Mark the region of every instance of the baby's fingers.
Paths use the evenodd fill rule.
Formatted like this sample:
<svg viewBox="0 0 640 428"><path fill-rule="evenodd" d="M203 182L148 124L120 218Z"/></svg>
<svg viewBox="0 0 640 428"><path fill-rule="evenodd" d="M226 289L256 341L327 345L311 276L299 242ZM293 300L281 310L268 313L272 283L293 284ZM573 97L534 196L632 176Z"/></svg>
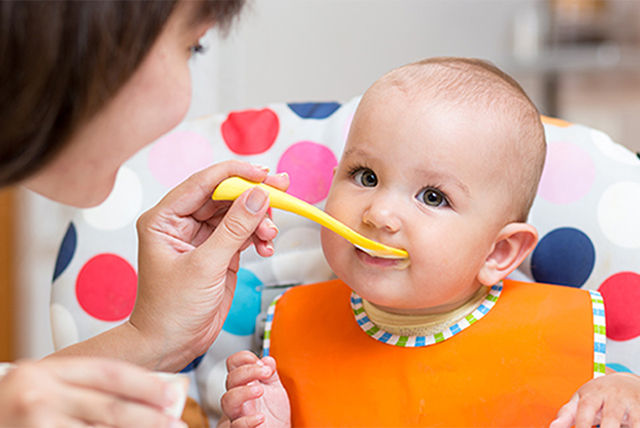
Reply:
<svg viewBox="0 0 640 428"><path fill-rule="evenodd" d="M551 423L549 428L569 428L573 426L575 421L575 417L577 409L579 399L579 395L575 394L558 412L556 419Z"/></svg>
<svg viewBox="0 0 640 428"><path fill-rule="evenodd" d="M624 422L623 426L628 427L640 427L640 408L637 407L640 406L640 403L627 409L627 413L625 415Z"/></svg>
<svg viewBox="0 0 640 428"><path fill-rule="evenodd" d="M249 351L240 351L233 354L227 358L226 364L228 373L239 367L243 365L250 364L256 364L260 359L253 353Z"/></svg>
<svg viewBox="0 0 640 428"><path fill-rule="evenodd" d="M609 400L605 402L602 411L602 416L600 424L600 428L618 428L622 426L625 418L626 408L625 404L617 400Z"/></svg>
<svg viewBox="0 0 640 428"><path fill-rule="evenodd" d="M589 428L600 423L601 411L603 403L602 399L599 397L595 397L591 395L580 397L576 413L575 422L575 428Z"/></svg>
<svg viewBox="0 0 640 428"><path fill-rule="evenodd" d="M253 428L261 426L265 422L265 416L259 413L255 415L247 416L239 418L231 423L231 428Z"/></svg>
<svg viewBox="0 0 640 428"><path fill-rule="evenodd" d="M254 381L264 381L274 374L273 369L263 364L245 364L229 372L226 382L226 386L227 390L240 386L246 385Z"/></svg>
<svg viewBox="0 0 640 428"><path fill-rule="evenodd" d="M221 398L221 404L223 411L232 421L250 415L246 415L246 406L243 405L252 400L259 398L263 394L264 390L262 386L258 384L253 384L233 388L228 390Z"/></svg>

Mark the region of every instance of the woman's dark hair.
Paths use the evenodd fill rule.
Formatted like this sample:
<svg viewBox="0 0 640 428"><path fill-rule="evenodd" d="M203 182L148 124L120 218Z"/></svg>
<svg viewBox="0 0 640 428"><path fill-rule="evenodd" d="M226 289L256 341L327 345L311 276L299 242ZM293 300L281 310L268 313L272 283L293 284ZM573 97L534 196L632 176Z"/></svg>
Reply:
<svg viewBox="0 0 640 428"><path fill-rule="evenodd" d="M67 0L46 1L2 0L0 4L0 186L19 181L42 167L59 151L79 124L89 119L110 99L135 71L151 48L177 4L179 0L141 1L89 1ZM200 0L192 19L196 22L212 21L223 30L227 28L242 7L244 0Z"/></svg>

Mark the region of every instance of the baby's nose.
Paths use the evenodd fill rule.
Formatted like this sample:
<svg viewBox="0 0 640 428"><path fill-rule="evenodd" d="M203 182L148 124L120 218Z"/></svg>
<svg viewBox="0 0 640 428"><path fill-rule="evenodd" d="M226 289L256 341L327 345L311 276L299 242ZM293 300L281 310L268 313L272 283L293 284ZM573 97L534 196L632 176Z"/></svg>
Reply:
<svg viewBox="0 0 640 428"><path fill-rule="evenodd" d="M395 232L399 230L401 223L399 216L397 214L399 207L396 203L395 205L387 198L380 197L373 200L371 203L363 213L363 222L371 226L379 229L383 229L389 232Z"/></svg>

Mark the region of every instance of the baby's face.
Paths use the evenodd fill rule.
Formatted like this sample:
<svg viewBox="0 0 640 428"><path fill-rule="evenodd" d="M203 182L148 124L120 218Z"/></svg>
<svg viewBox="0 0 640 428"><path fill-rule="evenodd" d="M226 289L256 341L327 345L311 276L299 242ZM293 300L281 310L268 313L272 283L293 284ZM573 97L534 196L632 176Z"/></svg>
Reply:
<svg viewBox="0 0 640 428"><path fill-rule="evenodd" d="M441 102L412 101L396 89L386 89L384 96L365 97L355 116L343 156L336 171L326 208L329 213L363 235L391 246L406 249L410 257L410 265L402 270L396 261L371 257L334 233L323 229L322 240L325 255L334 272L362 297L383 308L398 313L435 313L450 310L468 299L480 286L476 276L492 249L497 234L505 224L509 199L504 182L508 178L500 167L503 160L495 146L502 135L488 120L490 113L446 105Z"/></svg>

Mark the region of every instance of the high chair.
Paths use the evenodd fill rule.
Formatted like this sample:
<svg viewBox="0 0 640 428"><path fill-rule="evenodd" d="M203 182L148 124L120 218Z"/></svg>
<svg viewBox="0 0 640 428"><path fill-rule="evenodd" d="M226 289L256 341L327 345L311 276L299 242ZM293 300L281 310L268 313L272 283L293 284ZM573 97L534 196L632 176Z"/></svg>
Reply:
<svg viewBox="0 0 640 428"><path fill-rule="evenodd" d="M213 163L229 159L238 159L270 167L272 172L287 172L292 180L288 192L322 208L358 101L357 97L344 103L321 103L273 104L258 108L213 115L184 123L137 154L120 169L113 192L101 206L76 212L61 243L52 283L51 316L54 344L58 349L97 334L123 321L133 309L137 284L137 255L136 218L153 205L171 188L193 173ZM555 119L543 118L548 146L548 155L538 194L530 215L530 222L539 230L540 240L533 252L511 277L519 279L600 290L605 300L607 328L607 362L612 369L640 373L640 311L636 310L640 297L640 159L600 131ZM272 215L281 232L275 241L275 256L263 260L251 248L243 254L233 305L220 335L208 352L184 368L192 377L190 393L214 422L220 414L219 399L224 391L226 356L241 349L259 350L262 314L273 298L289 286L328 280L332 274L322 255L318 225L303 218L280 210L273 210Z"/></svg>

